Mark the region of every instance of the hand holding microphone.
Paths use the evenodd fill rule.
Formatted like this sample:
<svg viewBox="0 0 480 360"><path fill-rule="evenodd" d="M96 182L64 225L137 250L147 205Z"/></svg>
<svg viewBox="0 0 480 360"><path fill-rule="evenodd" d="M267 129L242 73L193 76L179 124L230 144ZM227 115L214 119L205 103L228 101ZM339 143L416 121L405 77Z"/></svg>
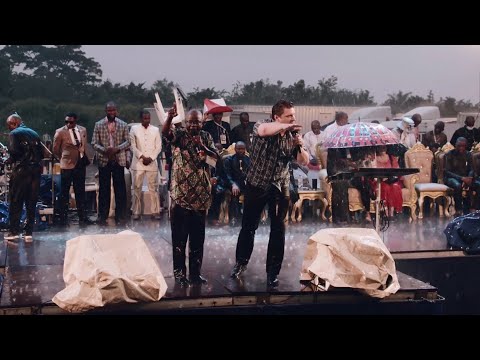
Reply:
<svg viewBox="0 0 480 360"><path fill-rule="evenodd" d="M201 139L202 138L198 135L194 135L196 136L193 136L193 141L195 144L195 149L197 153L202 159L205 158L205 152L203 149L203 145Z"/></svg>
<svg viewBox="0 0 480 360"><path fill-rule="evenodd" d="M291 133L293 138L293 142L294 146L297 146L300 152L303 145L303 139L301 135L298 130L292 130Z"/></svg>

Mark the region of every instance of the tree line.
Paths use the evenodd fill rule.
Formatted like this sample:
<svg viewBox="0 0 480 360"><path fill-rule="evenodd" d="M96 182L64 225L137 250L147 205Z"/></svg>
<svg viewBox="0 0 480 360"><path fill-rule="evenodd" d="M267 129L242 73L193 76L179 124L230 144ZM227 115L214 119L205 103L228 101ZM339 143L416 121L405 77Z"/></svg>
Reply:
<svg viewBox="0 0 480 360"><path fill-rule="evenodd" d="M81 124L87 127L91 135L95 122L104 115L104 103L113 99L118 105L120 116L128 122L137 121L139 109L153 106L155 92L158 92L165 107L174 102L172 87L180 85L166 78L156 80L150 88L145 87L145 82L136 84L131 82L125 86L110 80L102 81L102 66L92 58L87 57L81 45L59 45L55 46L33 45L8 45L0 49L0 119L4 119L15 110L27 121L29 125L41 134L53 134L56 128L61 126L64 114L69 111L76 111L79 115ZM187 93L188 107L203 108L204 98L224 98L229 105L245 104L258 105L271 105L281 98L286 98L299 105L342 106L363 106L390 105L393 113L405 112L417 106L437 105L440 109L442 117L455 117L459 111L475 111L480 104L472 104L470 100L458 100L452 97L441 98L435 101L433 90L424 97L401 91L389 95L384 104L378 104L368 90L361 89L355 91L339 87L337 76L332 76L318 80L315 86L307 85L302 78L291 85L284 85L282 81L272 82L268 79L261 79L255 82L243 83L237 82L231 91L208 88L194 88L192 92Z"/></svg>

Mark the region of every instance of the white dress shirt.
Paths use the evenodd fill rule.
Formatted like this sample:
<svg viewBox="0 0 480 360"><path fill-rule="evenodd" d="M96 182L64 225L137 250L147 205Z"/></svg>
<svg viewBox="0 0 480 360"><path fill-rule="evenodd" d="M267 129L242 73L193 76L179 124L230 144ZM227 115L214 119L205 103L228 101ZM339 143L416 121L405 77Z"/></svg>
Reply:
<svg viewBox="0 0 480 360"><path fill-rule="evenodd" d="M71 138L73 144L76 145L76 141L74 135L73 136L73 131L75 131L77 138L79 142L79 148L81 145L82 141L81 139L79 130L77 126L74 127L76 128L71 129L67 127L69 126L65 126ZM81 159L84 155L81 151L80 153L80 157Z"/></svg>
<svg viewBox="0 0 480 360"><path fill-rule="evenodd" d="M306 147L307 151L309 154L311 159L316 157L316 146L318 142L322 139L322 132L317 135L312 131L308 131L304 136L304 146Z"/></svg>
<svg viewBox="0 0 480 360"><path fill-rule="evenodd" d="M321 141L324 141L330 136L337 130L341 128L343 126L337 126L339 125L335 122L325 128L325 129L321 134Z"/></svg>
<svg viewBox="0 0 480 360"><path fill-rule="evenodd" d="M158 127L150 125L146 128L143 125L140 124L132 126L130 133L130 141L133 154L131 169L133 170L158 171L157 157L161 151L161 139ZM143 165L143 159L140 159L141 156L146 157L150 157L153 161L148 165Z"/></svg>

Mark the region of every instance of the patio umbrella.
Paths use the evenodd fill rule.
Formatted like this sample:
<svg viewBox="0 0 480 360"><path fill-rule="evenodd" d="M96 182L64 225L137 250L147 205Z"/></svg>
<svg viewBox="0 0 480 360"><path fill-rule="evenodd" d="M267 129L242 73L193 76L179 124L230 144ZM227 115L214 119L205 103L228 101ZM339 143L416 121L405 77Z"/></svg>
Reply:
<svg viewBox="0 0 480 360"><path fill-rule="evenodd" d="M327 138L325 140L323 145L327 148L349 148L388 145L393 145L399 143L393 132L380 124L361 122L354 122L356 123L344 125L338 129Z"/></svg>
<svg viewBox="0 0 480 360"><path fill-rule="evenodd" d="M388 129L380 124L361 122L357 122L345 125L339 128L324 140L324 145L326 148L333 149L368 147L394 145L398 144L398 141L394 134ZM380 232L380 218L379 213L380 203L381 181L377 181L376 213L376 225L375 227L378 233Z"/></svg>

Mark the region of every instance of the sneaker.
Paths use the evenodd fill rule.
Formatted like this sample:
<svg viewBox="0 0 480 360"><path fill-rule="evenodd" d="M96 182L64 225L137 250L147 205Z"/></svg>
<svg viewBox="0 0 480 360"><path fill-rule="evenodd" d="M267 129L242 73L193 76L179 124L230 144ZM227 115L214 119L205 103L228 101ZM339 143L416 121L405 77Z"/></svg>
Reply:
<svg viewBox="0 0 480 360"><path fill-rule="evenodd" d="M33 239L32 232L26 232L24 236L25 243L26 242L33 242Z"/></svg>
<svg viewBox="0 0 480 360"><path fill-rule="evenodd" d="M247 265L244 265L237 262L232 270L230 277L233 279L238 279L243 272L247 269Z"/></svg>
<svg viewBox="0 0 480 360"><path fill-rule="evenodd" d="M279 283L279 281L276 274L270 273L272 274L267 274L267 286L270 288L274 288L278 287Z"/></svg>
<svg viewBox="0 0 480 360"><path fill-rule="evenodd" d="M203 284L207 284L208 281L204 277L200 275L195 275L197 276L190 276L190 283L192 284L199 285Z"/></svg>
<svg viewBox="0 0 480 360"><path fill-rule="evenodd" d="M4 236L4 240L13 241L14 241L18 240L20 236L16 233L9 232L5 235Z"/></svg>
<svg viewBox="0 0 480 360"><path fill-rule="evenodd" d="M175 283L179 285L181 286L179 287L189 287L190 283L186 277L184 276L178 276L180 277L175 277Z"/></svg>

